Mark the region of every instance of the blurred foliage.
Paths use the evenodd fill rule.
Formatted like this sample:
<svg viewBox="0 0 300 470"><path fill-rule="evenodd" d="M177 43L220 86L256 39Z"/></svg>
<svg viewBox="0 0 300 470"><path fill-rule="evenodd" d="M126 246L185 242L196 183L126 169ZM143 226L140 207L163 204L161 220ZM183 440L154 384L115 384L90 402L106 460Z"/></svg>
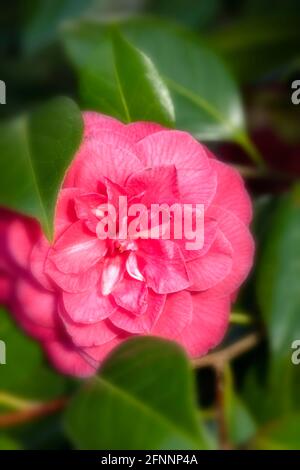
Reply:
<svg viewBox="0 0 300 470"><path fill-rule="evenodd" d="M104 363L97 376L91 379L90 383L85 384L72 401L66 413L66 425L67 433L78 449L124 449L128 450L147 449L207 449L209 445L205 438L205 434L199 427L192 374L189 362L182 350L176 344L154 338L135 338L122 345ZM128 426L131 421L134 425L128 434ZM99 421L105 432L99 433Z"/></svg>
<svg viewBox="0 0 300 470"><path fill-rule="evenodd" d="M30 114L0 125L0 151L1 155L0 168L0 201L2 205L23 212L39 219L47 236L51 239L53 232L53 220L56 201L58 192L65 173L81 140L83 125L80 111L76 104L67 98L56 98L45 104L41 105Z"/></svg>
<svg viewBox="0 0 300 470"><path fill-rule="evenodd" d="M237 318L243 318L242 325L232 325L221 349L256 330L261 338L260 345L227 365L223 372L223 396L218 400L219 375L202 370L193 373L184 354L175 344L148 338L126 342L109 357L97 377L84 383L63 377L50 369L38 345L23 334L3 309L0 313L0 338L10 344L6 366L0 365L0 449L123 448L203 448L300 449L300 367L291 363L292 341L300 338L300 193L298 180L300 176L300 108L291 104L291 80L300 77L300 4L298 0L173 0L26 0L15 0L1 5L0 32L0 79L7 83L7 104L0 109L0 156L0 204L34 215L41 221L47 233L51 235L54 201L65 171L81 139L82 126L78 105L105 112L127 122L139 119L148 119L189 131L197 138L204 140L225 160L237 164L247 179L254 203L254 229L257 247L255 268L237 300ZM66 396L69 402L50 415L43 414L30 422L20 422L12 426L1 426L1 418L53 402ZM193 376L197 379L197 405ZM261 169L262 159L268 168Z"/></svg>
<svg viewBox="0 0 300 470"><path fill-rule="evenodd" d="M0 405L4 402L1 398L4 394L10 393L22 396L22 399L40 400L49 399L63 395L66 389L66 380L48 368L45 364L44 356L38 344L24 335L15 325L13 321L2 308L0 314L1 318L0 331L1 338L5 338L6 344L13 344L13 347L8 349L6 361L8 366L1 367L1 375Z"/></svg>

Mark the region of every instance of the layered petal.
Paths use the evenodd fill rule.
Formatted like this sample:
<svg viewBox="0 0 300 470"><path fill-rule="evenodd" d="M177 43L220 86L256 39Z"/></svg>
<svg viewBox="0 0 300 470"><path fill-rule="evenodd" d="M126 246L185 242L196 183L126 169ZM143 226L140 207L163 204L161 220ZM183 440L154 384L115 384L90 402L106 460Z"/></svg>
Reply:
<svg viewBox="0 0 300 470"><path fill-rule="evenodd" d="M245 188L244 182L237 170L215 159L210 162L217 172L218 180L217 189L212 204L232 212L247 225L249 224L252 218L252 206L250 198Z"/></svg>
<svg viewBox="0 0 300 470"><path fill-rule="evenodd" d="M177 178L177 171L175 165L170 165L168 166L164 166L148 168L135 173L131 176L128 179L125 187L129 194L137 195L142 194L139 202L148 207L155 203L160 204L166 203L167 204L172 204L180 201L180 196Z"/></svg>
<svg viewBox="0 0 300 470"><path fill-rule="evenodd" d="M187 288L190 283L186 268L180 248L174 243L168 240L139 240L139 251L137 254L138 264L141 272L148 286L152 288L157 294L164 294L176 292Z"/></svg>
<svg viewBox="0 0 300 470"><path fill-rule="evenodd" d="M211 160L207 156L205 148L195 140L187 133L179 131L166 131L153 133L142 140L136 145L139 156L146 167L158 167L166 165L173 165L177 168L178 185L181 197L181 202L186 204L191 203L209 205L216 191L217 185L217 173L211 164Z"/></svg>
<svg viewBox="0 0 300 470"><path fill-rule="evenodd" d="M65 309L72 320L75 322L87 324L96 323L107 318L115 311L116 307L111 296L105 296L101 294L100 289L93 288L92 290L86 292L73 294L64 291L62 295Z"/></svg>
<svg viewBox="0 0 300 470"><path fill-rule="evenodd" d="M141 314L137 315L128 311L124 309L118 309L111 315L110 320L114 325L125 332L133 334L151 334L151 333L163 310L166 300L166 296L157 294L150 289L149 288L147 299L147 309Z"/></svg>
<svg viewBox="0 0 300 470"><path fill-rule="evenodd" d="M47 328L56 328L56 304L57 300L55 295L39 286L27 279L23 278L18 281L15 288L15 294L19 307L19 311L30 321L40 326Z"/></svg>
<svg viewBox="0 0 300 470"><path fill-rule="evenodd" d="M156 133L165 129L160 125L156 123L148 122L135 122L127 125L126 128L128 134L133 141L137 143L138 142L143 139L149 135Z"/></svg>
<svg viewBox="0 0 300 470"><path fill-rule="evenodd" d="M254 251L254 242L248 227L237 217L230 211L225 210L220 206L211 206L209 211L217 220L219 229L221 230L231 245L232 249L232 268L226 277L217 285L213 288L212 295L224 295L228 293L232 293L237 290L248 275L253 263Z"/></svg>
<svg viewBox="0 0 300 470"><path fill-rule="evenodd" d="M97 192L99 187L99 182L103 183L107 177L112 181L121 185L124 185L127 178L134 172L143 168L142 164L135 153L135 149L126 141L120 135L116 136L108 134L112 141L109 142L103 138L95 141L94 139L86 141L76 164L76 170L74 178L74 185L88 192Z"/></svg>
<svg viewBox="0 0 300 470"><path fill-rule="evenodd" d="M61 272L78 274L78 273L86 271L103 258L107 250L105 241L98 239L95 235L88 230L82 221L78 221L72 225L59 237L49 255L50 259Z"/></svg>
<svg viewBox="0 0 300 470"><path fill-rule="evenodd" d="M232 269L233 258L233 250L231 245L222 232L219 229L216 237L208 252L203 256L186 263L188 273L191 284L190 286L190 290L203 291L215 286L228 276Z"/></svg>
<svg viewBox="0 0 300 470"><path fill-rule="evenodd" d="M64 305L59 307L60 316L62 320L67 333L72 338L72 342L77 346L81 348L96 346L98 346L108 342L115 338L118 334L118 330L113 326L111 322L107 320L103 320L96 323L87 324L85 323L74 322L65 310Z"/></svg>
<svg viewBox="0 0 300 470"><path fill-rule="evenodd" d="M13 220L8 223L7 227L6 240L8 253L12 261L16 263L20 268L26 269L28 265L30 255L33 245L36 240L38 236L38 228L36 224L29 219L25 224L22 218L15 217Z"/></svg>
<svg viewBox="0 0 300 470"><path fill-rule="evenodd" d="M81 378L88 377L94 375L96 371L94 367L90 364L83 358L80 350L70 343L65 342L57 340L58 341L46 341L44 344L44 348L48 356L50 361L54 364L57 370L64 374L74 376L83 377Z"/></svg>
<svg viewBox="0 0 300 470"><path fill-rule="evenodd" d="M144 282L136 280L131 278L127 275L117 284L112 294L116 303L121 307L137 315L139 315L144 312L147 307L148 299L148 293L147 288Z"/></svg>
<svg viewBox="0 0 300 470"><path fill-rule="evenodd" d="M191 323L183 329L177 339L187 350L189 354L193 357L201 356L205 354L212 348L221 342L228 326L230 310L230 300L229 296L221 297L212 296L208 293L192 294L193 310L193 317Z"/></svg>
<svg viewBox="0 0 300 470"><path fill-rule="evenodd" d="M175 340L181 333L191 322L193 317L193 310L192 295L186 291L180 292L168 295L166 301L163 311L153 329L152 334L161 336L165 338Z"/></svg>

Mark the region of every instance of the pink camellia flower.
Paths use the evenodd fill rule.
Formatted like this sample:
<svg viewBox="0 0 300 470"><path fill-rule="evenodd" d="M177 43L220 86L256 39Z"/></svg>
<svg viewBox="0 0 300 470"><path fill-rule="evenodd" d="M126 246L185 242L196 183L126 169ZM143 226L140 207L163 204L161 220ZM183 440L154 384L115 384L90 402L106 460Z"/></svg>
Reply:
<svg viewBox="0 0 300 470"><path fill-rule="evenodd" d="M123 340L134 335L154 335L178 341L192 357L203 355L222 340L227 327L232 299L249 272L252 262L254 247L248 228L251 218L251 204L241 178L235 170L219 161L202 145L185 132L165 129L156 124L142 122L125 125L109 117L90 112L84 114L84 137L80 148L67 174L59 196L56 210L54 243L50 244L42 234L36 221L2 210L0 228L1 245L0 260L0 300L9 306L19 324L31 335L41 341L50 359L61 372L81 376L91 375L110 351ZM129 202L143 204L147 212L153 204L201 204L204 208L204 243L199 249L188 250L181 239L155 239L118 236L125 220L118 218L117 237L104 239L99 236L105 206L110 203L116 207L119 196L125 196Z"/></svg>

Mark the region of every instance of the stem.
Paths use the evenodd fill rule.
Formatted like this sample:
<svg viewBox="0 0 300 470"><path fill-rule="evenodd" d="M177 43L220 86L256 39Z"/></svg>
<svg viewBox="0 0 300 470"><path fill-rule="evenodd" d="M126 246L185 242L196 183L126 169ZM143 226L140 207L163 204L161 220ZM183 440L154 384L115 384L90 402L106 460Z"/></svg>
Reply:
<svg viewBox="0 0 300 470"><path fill-rule="evenodd" d="M264 169L265 169L266 166L262 156L258 150L254 145L246 133L242 132L236 136L236 140L242 147L251 159L259 168Z"/></svg>
<svg viewBox="0 0 300 470"><path fill-rule="evenodd" d="M38 403L27 400L10 394L5 392L0 392L0 405L18 410L22 410L38 405Z"/></svg>
<svg viewBox="0 0 300 470"><path fill-rule="evenodd" d="M19 410L21 411L12 412L0 415L0 428L7 428L23 424L34 420L57 412L64 408L68 402L68 398L60 398L46 403L33 405L25 409Z"/></svg>
<svg viewBox="0 0 300 470"><path fill-rule="evenodd" d="M270 177L270 174L268 173L263 169L251 166L240 165L238 164L232 164L233 168L234 168L240 173L243 178L250 179L258 179L263 178Z"/></svg>
<svg viewBox="0 0 300 470"><path fill-rule="evenodd" d="M225 387L225 383L224 364L215 367L216 379L216 407L217 419L219 435L219 445L220 449L230 449L229 442L227 426L225 411L225 395L224 391Z"/></svg>
<svg viewBox="0 0 300 470"><path fill-rule="evenodd" d="M260 167L260 168L255 167L236 164L231 165L240 173L243 178L250 179L264 179L270 181L291 183L296 179L295 175L290 174L283 172L276 171L274 170L270 171L265 168Z"/></svg>
<svg viewBox="0 0 300 470"><path fill-rule="evenodd" d="M260 342L261 336L259 333L252 333L248 335L222 350L209 354L206 356L194 359L192 363L195 368L213 367L216 368L224 367L222 366L227 363L246 352L252 349Z"/></svg>
<svg viewBox="0 0 300 470"><path fill-rule="evenodd" d="M252 317L245 313L241 312L232 312L230 316L230 323L234 324L243 325L250 325L254 323L254 321Z"/></svg>

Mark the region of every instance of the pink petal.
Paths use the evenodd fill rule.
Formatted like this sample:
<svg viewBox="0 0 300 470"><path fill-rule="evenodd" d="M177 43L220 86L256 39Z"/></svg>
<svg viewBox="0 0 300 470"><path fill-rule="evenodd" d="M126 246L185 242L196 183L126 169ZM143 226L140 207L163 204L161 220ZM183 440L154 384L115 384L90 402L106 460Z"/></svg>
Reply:
<svg viewBox="0 0 300 470"><path fill-rule="evenodd" d="M44 288L49 290L53 290L53 284L45 272L46 263L48 254L50 249L50 246L48 241L43 235L38 242L34 246L31 253L30 258L30 268L31 272L35 278Z"/></svg>
<svg viewBox="0 0 300 470"><path fill-rule="evenodd" d="M13 283L13 282L12 278L5 273L0 273L0 304L7 305L12 293Z"/></svg>
<svg viewBox="0 0 300 470"><path fill-rule="evenodd" d="M103 134L107 136L114 135L115 132L119 132L127 134L125 125L124 124L109 116L94 112L83 112L84 126L84 134L80 148L76 155L74 160L66 175L63 186L65 187L75 187L75 180L81 160L85 159L86 155L85 146L86 142L91 140L98 141L103 140Z"/></svg>
<svg viewBox="0 0 300 470"><path fill-rule="evenodd" d="M216 170L218 175L218 181L217 190L214 198L212 204L219 206L232 212L238 217L247 225L249 224L252 218L252 206L250 198L247 192L242 178L236 170L228 165L214 159L210 162Z"/></svg>
<svg viewBox="0 0 300 470"><path fill-rule="evenodd" d="M64 273L58 270L54 263L49 259L48 259L46 263L46 272L49 277L56 283L58 287L67 292L72 293L78 293L87 291L96 286L100 276L100 271L98 266L94 266L86 271L77 274L69 273Z"/></svg>
<svg viewBox="0 0 300 470"><path fill-rule="evenodd" d="M76 169L74 179L74 185L83 189L89 192L97 192L99 182L104 182L105 178L108 178L112 181L123 186L129 175L135 171L142 169L142 165L135 153L135 149L120 135L113 134L109 133L105 136L103 132L98 140L93 139L85 142L81 149L81 155L74 164Z"/></svg>
<svg viewBox="0 0 300 470"><path fill-rule="evenodd" d="M177 170L178 184L182 203L193 203L209 205L215 193L217 185L217 174L211 163L207 156L205 148L187 133L179 131L168 131L155 132L139 142L136 146L138 155L146 167L156 167L168 165L175 165Z"/></svg>
<svg viewBox="0 0 300 470"><path fill-rule="evenodd" d="M103 267L101 279L101 291L104 296L109 295L114 289L120 280L122 279L125 268L125 263L126 259L124 255L118 255L120 256L106 257L104 262Z"/></svg>
<svg viewBox="0 0 300 470"><path fill-rule="evenodd" d="M125 125L116 119L110 116L106 115L96 112L89 111L83 113L84 125L84 138L97 138L99 134L106 130L110 132L121 131L121 132L125 129Z"/></svg>
<svg viewBox="0 0 300 470"><path fill-rule="evenodd" d="M59 270L65 273L78 273L86 271L98 262L103 257L106 252L106 245L105 241L97 239L95 235L90 232L82 221L78 221L65 231L56 242L53 249L49 255L50 258L55 264Z"/></svg>
<svg viewBox="0 0 300 470"><path fill-rule="evenodd" d="M192 297L190 293L185 291L184 291L168 295L163 311L151 333L168 339L176 339L184 329L186 327L191 323L193 315L193 310Z"/></svg>
<svg viewBox="0 0 300 470"><path fill-rule="evenodd" d="M165 130L165 128L164 128L158 124L150 122L134 122L136 123L131 123L126 126L127 131L130 136L134 141L135 142L137 142L143 139L149 135L153 134L160 131Z"/></svg>
<svg viewBox="0 0 300 470"><path fill-rule="evenodd" d="M188 273L191 283L190 290L195 290L199 291L206 290L216 285L224 279L229 274L232 269L232 247L222 232L219 230L216 238L208 252L203 256L194 260L190 261L186 263Z"/></svg>
<svg viewBox="0 0 300 470"><path fill-rule="evenodd" d="M147 304L147 308L145 312L138 315L131 313L126 310L122 309L118 309L114 312L110 318L110 320L115 326L128 333L137 334L149 334L151 333L163 310L164 304L165 306L166 296L164 295L159 295L155 293L149 289L148 291Z"/></svg>
<svg viewBox="0 0 300 470"><path fill-rule="evenodd" d="M94 288L92 290L87 292L74 294L63 292L63 298L64 306L71 319L75 322L90 324L91 323L96 323L109 317L116 308L110 296L103 296L98 289Z"/></svg>
<svg viewBox="0 0 300 470"><path fill-rule="evenodd" d="M208 292L206 293L200 293L192 295L193 305L193 317L192 321L181 333L177 339L187 350L192 357L201 356L205 354L212 348L219 344L223 338L229 323L230 305L230 300L229 296L223 297L216 297Z"/></svg>
<svg viewBox="0 0 300 470"><path fill-rule="evenodd" d="M96 232L96 228L99 221L96 215L97 208L102 204L106 203L106 197L102 195L95 193L90 193L88 194L84 194L76 198L75 203L75 210L78 218L86 222L87 226L91 231Z"/></svg>
<svg viewBox="0 0 300 470"><path fill-rule="evenodd" d="M70 344L59 341L48 341L44 343L44 348L50 360L58 370L63 374L74 376L82 377L88 377L93 375L96 371L82 356L79 349L74 346Z"/></svg>
<svg viewBox="0 0 300 470"><path fill-rule="evenodd" d="M126 261L126 268L127 272L131 278L135 279L139 281L143 281L145 280L138 266L137 259L135 253L131 252L128 257Z"/></svg>
<svg viewBox="0 0 300 470"><path fill-rule="evenodd" d="M56 209L55 218L55 240L70 226L78 220L75 210L75 198L80 195L80 190L77 188L69 188L65 189L62 189L59 193Z"/></svg>
<svg viewBox="0 0 300 470"><path fill-rule="evenodd" d="M57 337L57 333L56 329L49 327L51 328L44 327L33 322L26 316L25 316L17 301L10 306L11 312L16 321L20 327L24 330L26 334L37 340L42 341L52 340Z"/></svg>
<svg viewBox="0 0 300 470"><path fill-rule="evenodd" d="M119 184L115 183L108 178L105 178L105 183L107 194L108 203L113 205L116 210L116 214L118 212L119 202L119 200L120 196L124 196L127 195L126 192L123 187L122 188Z"/></svg>
<svg viewBox="0 0 300 470"><path fill-rule="evenodd" d="M39 231L37 227L34 222L29 219L27 220L20 217L16 217L15 219L10 222L7 226L7 233L6 237L7 245L8 252L12 260L20 267L24 269L27 269L29 261L29 257L34 243L37 239Z"/></svg>
<svg viewBox="0 0 300 470"><path fill-rule="evenodd" d="M129 336L125 334L121 334L116 337L110 341L102 345L83 349L81 352L82 357L86 359L90 364L94 366L94 371L96 371L103 360L111 353L113 349L117 346L123 341L129 337Z"/></svg>
<svg viewBox="0 0 300 470"><path fill-rule="evenodd" d="M122 280L117 284L113 292L113 296L117 304L121 307L129 311L138 315L145 311L147 299L147 289L144 282L138 281L129 277L124 276Z"/></svg>
<svg viewBox="0 0 300 470"><path fill-rule="evenodd" d="M239 288L248 275L253 263L254 251L254 242L249 230L242 221L235 216L232 212L225 210L221 207L217 206L210 206L209 213L216 218L219 227L232 247L232 268L229 274L218 285L213 288L214 294L223 295L228 293L232 293Z"/></svg>
<svg viewBox="0 0 300 470"><path fill-rule="evenodd" d="M49 291L45 290L44 288L40 288L36 286L31 282L21 278L17 283L15 292L16 298L20 307L19 312L26 316L27 319L36 324L46 328L56 328L57 300L55 295Z"/></svg>
<svg viewBox="0 0 300 470"><path fill-rule="evenodd" d="M189 280L184 261L179 247L171 241L165 240L152 240L139 240L138 263L141 271L146 281L147 286L151 287L157 294L164 294L176 292L185 289L189 286Z"/></svg>
<svg viewBox="0 0 300 470"><path fill-rule="evenodd" d="M73 321L70 317L62 305L60 309L60 316L62 320L67 332L71 337L74 344L80 347L85 347L98 346L107 342L110 341L117 336L117 331L115 327L107 320L103 320L97 323L88 324L78 323Z"/></svg>
<svg viewBox="0 0 300 470"><path fill-rule="evenodd" d="M198 250L199 249L193 250L188 250L186 247L186 242L191 240L187 240L185 237L181 240L176 240L176 242L179 246L183 255L185 262L197 259L204 256L208 252L212 245L216 237L217 231L217 222L213 219L204 216L204 243L202 248Z"/></svg>
<svg viewBox="0 0 300 470"><path fill-rule="evenodd" d="M146 193L141 198L140 202L144 204L148 207L154 203L162 204L163 203L172 204L180 201L180 195L178 187L177 174L176 167L173 165L148 168L135 173L130 177L128 179L126 185L126 190L130 194L137 195L142 193Z"/></svg>

